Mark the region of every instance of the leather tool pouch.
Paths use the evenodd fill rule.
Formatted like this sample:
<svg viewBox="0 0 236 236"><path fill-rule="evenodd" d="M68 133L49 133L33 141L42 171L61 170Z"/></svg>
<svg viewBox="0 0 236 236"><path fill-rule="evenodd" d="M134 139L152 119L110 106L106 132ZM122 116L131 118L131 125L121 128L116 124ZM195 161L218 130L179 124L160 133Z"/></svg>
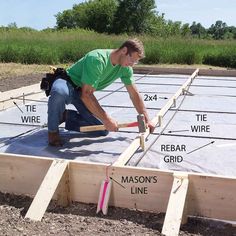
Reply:
<svg viewBox="0 0 236 236"><path fill-rule="evenodd" d="M55 80L59 78L64 79L68 81L70 80L70 78L67 74L65 69L61 68L58 68L54 70L54 73L46 73L46 76L43 78L42 79L40 85L41 90L44 90L47 97L48 95L49 97L51 89L53 84Z"/></svg>

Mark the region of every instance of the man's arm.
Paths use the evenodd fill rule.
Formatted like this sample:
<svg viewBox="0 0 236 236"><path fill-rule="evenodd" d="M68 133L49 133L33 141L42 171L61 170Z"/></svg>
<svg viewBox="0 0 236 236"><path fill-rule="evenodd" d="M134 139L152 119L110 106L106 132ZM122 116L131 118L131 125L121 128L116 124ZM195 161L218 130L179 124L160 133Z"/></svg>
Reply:
<svg viewBox="0 0 236 236"><path fill-rule="evenodd" d="M81 99L90 112L100 119L102 121L105 126L107 130L112 131L116 131L118 130L118 126L117 122L106 113L100 105L93 93L94 93L95 89L90 85L84 84L82 87L82 92Z"/></svg>
<svg viewBox="0 0 236 236"><path fill-rule="evenodd" d="M137 88L135 84L130 84L132 85L126 85L126 88L128 92L134 106L139 114L143 114L145 116L145 120L149 127L151 133L153 132L155 128L155 124L151 121L148 114L141 96L139 93Z"/></svg>

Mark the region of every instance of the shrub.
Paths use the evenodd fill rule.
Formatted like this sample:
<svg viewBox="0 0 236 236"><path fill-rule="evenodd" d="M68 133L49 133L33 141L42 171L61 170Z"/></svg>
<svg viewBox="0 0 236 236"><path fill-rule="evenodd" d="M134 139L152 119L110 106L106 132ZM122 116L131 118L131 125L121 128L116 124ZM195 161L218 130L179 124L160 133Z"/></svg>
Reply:
<svg viewBox="0 0 236 236"><path fill-rule="evenodd" d="M229 52L222 52L224 53L214 54L208 54L203 57L203 64L214 65L212 66L227 67L236 68L236 53L234 54L233 54Z"/></svg>
<svg viewBox="0 0 236 236"><path fill-rule="evenodd" d="M0 58L1 62L6 62L4 63L13 62L20 62L19 58L19 54L20 54L18 49L8 45L6 47L2 47L0 50Z"/></svg>

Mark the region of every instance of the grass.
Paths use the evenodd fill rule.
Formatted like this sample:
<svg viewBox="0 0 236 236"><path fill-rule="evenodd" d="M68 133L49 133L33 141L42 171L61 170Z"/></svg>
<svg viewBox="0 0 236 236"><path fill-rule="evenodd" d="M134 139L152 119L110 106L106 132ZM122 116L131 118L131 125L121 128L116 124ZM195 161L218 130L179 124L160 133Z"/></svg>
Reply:
<svg viewBox="0 0 236 236"><path fill-rule="evenodd" d="M7 63L11 62L27 64L50 64L71 63L76 61L89 51L98 48L116 48L129 36L120 34L120 36L100 34L92 31L88 31L79 29L75 30L53 31L25 31L13 29L11 30L0 30L0 62ZM141 63L148 64L185 64L189 65L198 64L205 64L209 65L236 68L236 41L230 40L219 41L209 40L174 38L158 38L147 36L138 36L144 43L146 56Z"/></svg>

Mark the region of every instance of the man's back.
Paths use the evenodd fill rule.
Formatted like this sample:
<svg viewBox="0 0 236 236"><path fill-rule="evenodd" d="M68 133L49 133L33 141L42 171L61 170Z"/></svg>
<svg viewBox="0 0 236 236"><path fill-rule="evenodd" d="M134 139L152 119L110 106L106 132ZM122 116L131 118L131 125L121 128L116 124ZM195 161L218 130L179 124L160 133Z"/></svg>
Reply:
<svg viewBox="0 0 236 236"><path fill-rule="evenodd" d="M67 70L68 75L69 75L74 83L82 88L82 84L88 84L97 90L100 90L108 86L115 80L120 77L124 84L128 85L133 83L132 74L133 76L133 71L131 67L123 67L119 65L112 65L110 57L112 50L110 49L98 49L92 51L88 53L82 58L74 64L69 68Z"/></svg>

